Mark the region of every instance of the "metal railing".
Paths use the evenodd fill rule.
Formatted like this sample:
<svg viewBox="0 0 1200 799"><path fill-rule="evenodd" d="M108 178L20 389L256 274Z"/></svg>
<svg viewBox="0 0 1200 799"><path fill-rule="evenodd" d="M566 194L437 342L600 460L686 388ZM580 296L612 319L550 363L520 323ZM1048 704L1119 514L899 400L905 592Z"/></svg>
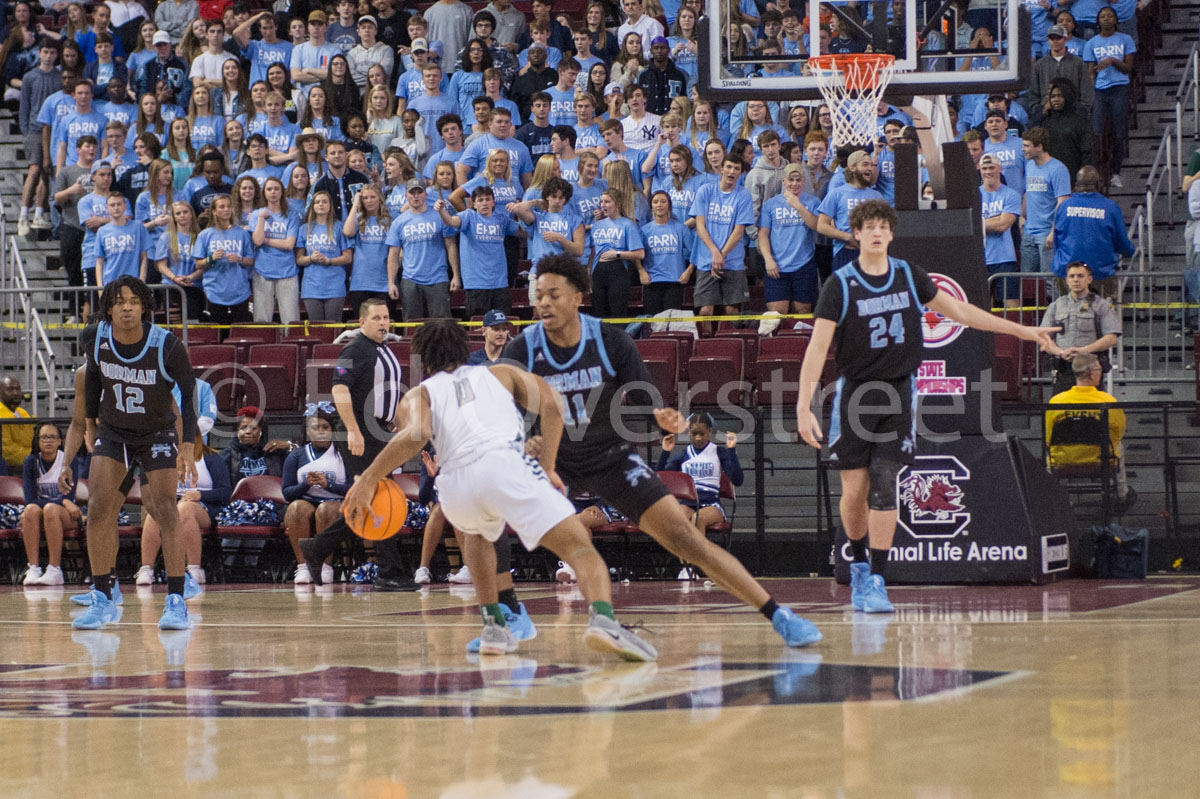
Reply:
<svg viewBox="0 0 1200 799"><path fill-rule="evenodd" d="M24 348L25 386L30 390L32 413L36 415L40 414L42 393L39 379L45 379L49 415L57 413L58 392L55 382L55 355L39 313L31 301L28 283L16 238L7 236L7 223L0 213L0 246L7 245L8 249L0 259L8 261L8 279L4 291L12 298L9 303L9 320L15 320L18 305L28 333L19 339Z"/></svg>
<svg viewBox="0 0 1200 799"><path fill-rule="evenodd" d="M1181 185L1184 176L1183 143L1185 117L1190 119L1192 140L1200 140L1200 43L1193 43L1175 97L1175 128L1177 151L1180 155L1178 175L1176 185ZM1190 113L1186 106L1187 100L1191 101Z"/></svg>
<svg viewBox="0 0 1200 799"><path fill-rule="evenodd" d="M1163 132L1153 163L1146 182L1144 205L1146 216L1146 252L1150 270L1154 270L1155 250L1155 226L1157 203L1161 193L1166 199L1166 218L1169 229L1174 230L1174 196L1178 186L1174 181L1173 165L1182 159L1180 151L1176 151L1174 159L1172 152L1176 139L1176 127L1169 124Z"/></svg>

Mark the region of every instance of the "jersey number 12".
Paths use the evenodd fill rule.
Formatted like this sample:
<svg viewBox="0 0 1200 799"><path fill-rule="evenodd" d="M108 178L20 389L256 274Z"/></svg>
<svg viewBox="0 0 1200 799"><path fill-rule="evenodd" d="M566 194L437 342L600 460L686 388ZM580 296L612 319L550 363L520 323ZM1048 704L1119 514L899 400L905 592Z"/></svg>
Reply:
<svg viewBox="0 0 1200 799"><path fill-rule="evenodd" d="M875 350L888 346L890 337L891 343L903 344L905 339L905 333L902 315L898 312L893 314L888 321L882 316L871 318L869 322L870 332L870 347Z"/></svg>
<svg viewBox="0 0 1200 799"><path fill-rule="evenodd" d="M137 387L126 387L119 383L114 383L113 388L116 407L120 412L130 414L140 414L145 413L144 404L144 395L142 389Z"/></svg>

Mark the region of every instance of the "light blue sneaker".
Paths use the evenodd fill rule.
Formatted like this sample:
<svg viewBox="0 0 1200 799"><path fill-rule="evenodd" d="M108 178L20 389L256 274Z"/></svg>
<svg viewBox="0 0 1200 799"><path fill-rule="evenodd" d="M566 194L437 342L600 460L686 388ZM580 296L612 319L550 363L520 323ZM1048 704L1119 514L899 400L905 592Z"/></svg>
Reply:
<svg viewBox="0 0 1200 799"><path fill-rule="evenodd" d="M776 609L772 617L772 625L774 629L784 640L787 645L793 647L800 647L820 641L823 636L814 624L794 614L789 608L781 606Z"/></svg>
<svg viewBox="0 0 1200 799"><path fill-rule="evenodd" d="M89 594L89 603L86 611L72 621L73 629L90 630L98 630L120 619L120 611L115 601L111 600L98 590L93 589Z"/></svg>
<svg viewBox="0 0 1200 799"><path fill-rule="evenodd" d="M184 590L182 595L184 600L189 600L201 594L202 588L196 579L189 573L185 572Z"/></svg>
<svg viewBox="0 0 1200 799"><path fill-rule="evenodd" d="M851 603L853 608L861 611L863 608L863 589L866 582L870 575L870 564L863 562L851 562L850 568Z"/></svg>
<svg viewBox="0 0 1200 799"><path fill-rule="evenodd" d="M519 603L519 613L514 613L505 605L500 605L507 625L516 641L531 640L537 637L538 632L523 603ZM466 645L467 654L479 653L480 649L480 638L475 638Z"/></svg>
<svg viewBox="0 0 1200 799"><path fill-rule="evenodd" d="M161 630L187 630L191 627L185 602L182 595L176 594L168 594L166 600L164 611L158 625Z"/></svg>
<svg viewBox="0 0 1200 799"><path fill-rule="evenodd" d="M69 598L72 603L83 606L90 605L92 592L89 591L84 593L73 595ZM124 600L117 581L114 581L111 588L112 600L116 605L122 605Z"/></svg>
<svg viewBox="0 0 1200 799"><path fill-rule="evenodd" d="M869 613L890 613L895 611L893 604L889 601L884 580L881 575L871 574L862 588L862 611Z"/></svg>

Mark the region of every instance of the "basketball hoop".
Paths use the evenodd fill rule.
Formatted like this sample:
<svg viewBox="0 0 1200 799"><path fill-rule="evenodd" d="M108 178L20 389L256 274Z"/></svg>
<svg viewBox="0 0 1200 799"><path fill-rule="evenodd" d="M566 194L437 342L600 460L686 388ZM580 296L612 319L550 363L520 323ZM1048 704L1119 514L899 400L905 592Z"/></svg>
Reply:
<svg viewBox="0 0 1200 799"><path fill-rule="evenodd" d="M868 146L878 138L876 126L877 106L893 76L895 69L895 57L888 54L864 53L860 54L838 54L813 56L807 61L811 73L817 80L819 89L831 112L834 144Z"/></svg>

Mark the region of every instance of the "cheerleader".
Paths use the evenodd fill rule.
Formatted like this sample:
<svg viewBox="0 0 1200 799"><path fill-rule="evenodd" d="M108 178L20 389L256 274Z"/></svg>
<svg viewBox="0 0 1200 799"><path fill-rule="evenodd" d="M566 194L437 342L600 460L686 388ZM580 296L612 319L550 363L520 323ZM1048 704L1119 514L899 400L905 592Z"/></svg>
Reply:
<svg viewBox="0 0 1200 799"><path fill-rule="evenodd" d="M24 586L62 586L64 582L61 566L62 543L64 531L77 527L81 516L81 511L74 501L78 467L61 449L62 438L61 431L53 424L38 425L33 444L33 452L25 459L23 467L23 484L26 506L20 517L22 533L28 565L23 581ZM45 534L48 552L48 564L44 572L38 565L40 537ZM65 495L59 491L59 478L65 468L71 471L71 490Z"/></svg>
<svg viewBox="0 0 1200 799"><path fill-rule="evenodd" d="M311 537L322 532L341 517L342 499L348 489L346 470L342 456L332 444L333 435L338 419L335 407L329 401L306 405L304 413L307 444L291 452L283 463L282 494L289 503L284 516L284 527L298 564L294 576L294 583L300 585L313 583L312 576L299 545L301 539ZM334 578L332 566L327 562L321 568L322 585L332 583Z"/></svg>

